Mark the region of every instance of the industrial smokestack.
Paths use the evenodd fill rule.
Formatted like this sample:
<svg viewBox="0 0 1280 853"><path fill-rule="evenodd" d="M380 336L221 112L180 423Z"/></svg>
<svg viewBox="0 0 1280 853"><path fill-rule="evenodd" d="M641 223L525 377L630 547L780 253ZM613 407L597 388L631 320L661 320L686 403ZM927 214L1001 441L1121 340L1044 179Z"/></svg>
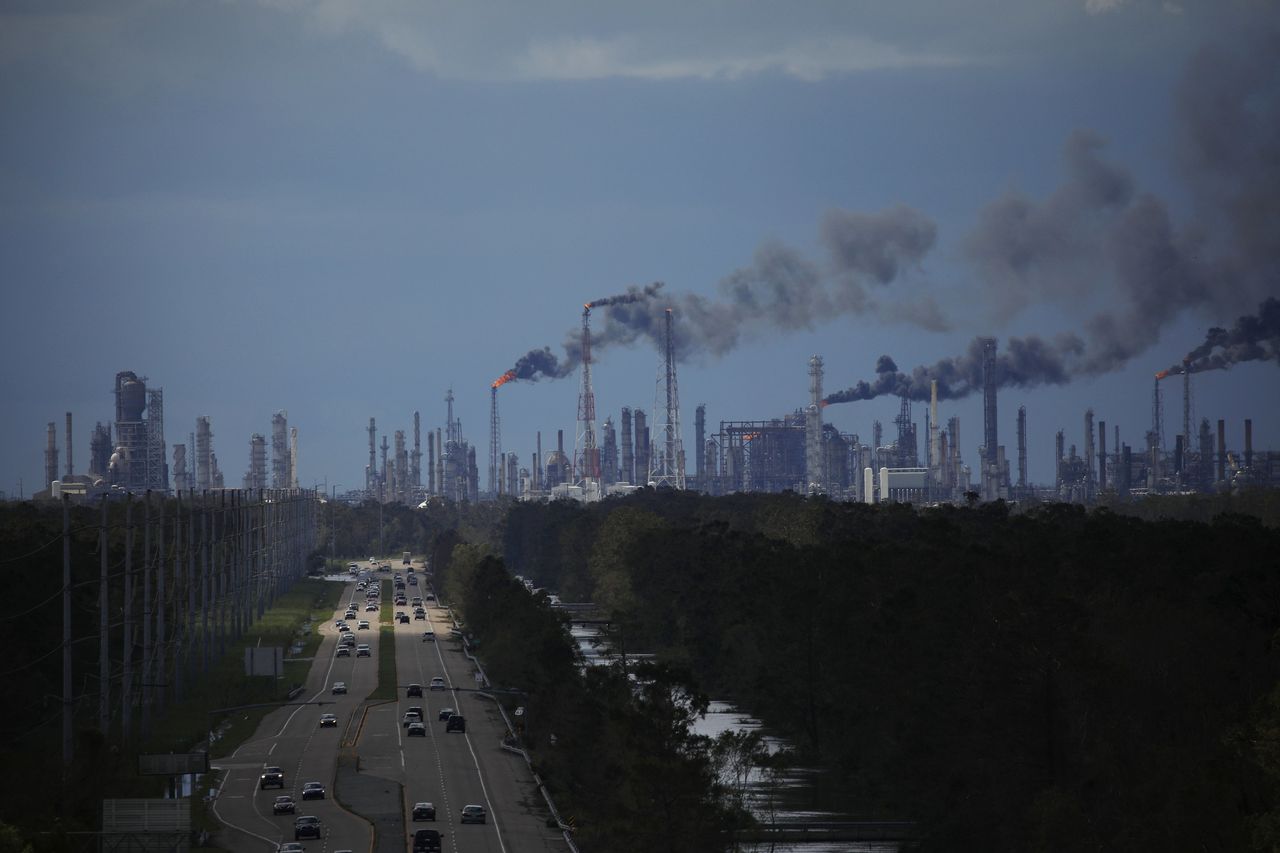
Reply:
<svg viewBox="0 0 1280 853"><path fill-rule="evenodd" d="M1086 500L1092 498L1094 491L1094 466L1095 462L1094 449L1094 413L1091 408L1086 410L1085 417L1085 444Z"/></svg>
<svg viewBox="0 0 1280 853"><path fill-rule="evenodd" d="M533 467L533 488L535 492L542 488L543 475L542 468L544 461L541 440L541 432L537 430L536 437L536 456Z"/></svg>
<svg viewBox="0 0 1280 853"><path fill-rule="evenodd" d="M1025 490L1028 484L1027 479L1027 467L1026 422L1026 411L1025 406L1020 406L1018 410L1017 425L1018 459L1018 485L1020 489Z"/></svg>
<svg viewBox="0 0 1280 853"><path fill-rule="evenodd" d="M435 436L433 432L428 429L428 482L427 493L433 495L436 493L435 466Z"/></svg>
<svg viewBox="0 0 1280 853"><path fill-rule="evenodd" d="M413 430L414 448L411 460L411 479L414 490L420 490L422 485L421 478L421 460L420 413L415 410L413 414Z"/></svg>
<svg viewBox="0 0 1280 853"><path fill-rule="evenodd" d="M1245 419L1244 424L1244 464L1246 468L1251 468L1253 452L1252 445L1252 423L1251 419Z"/></svg>
<svg viewBox="0 0 1280 853"><path fill-rule="evenodd" d="M997 461L998 445L997 404L996 343L995 338L988 338L983 341L983 368L982 372L984 395L984 420L985 462L990 465Z"/></svg>
<svg viewBox="0 0 1280 853"><path fill-rule="evenodd" d="M630 407L623 407L621 411L621 457L622 471L621 476L627 483L636 484L635 474L634 451L632 424L632 413Z"/></svg>
<svg viewBox="0 0 1280 853"><path fill-rule="evenodd" d="M1217 454L1218 462L1218 474L1217 478L1219 482L1226 482L1226 454L1225 431L1225 420L1219 419L1217 423L1217 438L1218 450Z"/></svg>
<svg viewBox="0 0 1280 853"><path fill-rule="evenodd" d="M47 428L47 442L45 454L45 484L50 487L53 482L58 479L59 464L58 459L58 451L56 441L56 424L48 421Z"/></svg>
<svg viewBox="0 0 1280 853"><path fill-rule="evenodd" d="M73 443L72 414L69 410L65 415L65 442L66 466L64 480L70 480L73 475Z"/></svg>
<svg viewBox="0 0 1280 853"><path fill-rule="evenodd" d="M700 403L695 410L695 490L706 491L706 464L705 429L706 403Z"/></svg>
<svg viewBox="0 0 1280 853"><path fill-rule="evenodd" d="M1065 444L1065 435L1063 430L1059 430L1056 434L1055 439L1055 485L1060 490L1062 486L1062 465L1064 460Z"/></svg>
<svg viewBox="0 0 1280 853"><path fill-rule="evenodd" d="M1107 453L1106 425L1105 421L1099 421L1098 430L1099 454L1098 487L1099 491L1104 491L1107 487L1107 478L1106 473Z"/></svg>

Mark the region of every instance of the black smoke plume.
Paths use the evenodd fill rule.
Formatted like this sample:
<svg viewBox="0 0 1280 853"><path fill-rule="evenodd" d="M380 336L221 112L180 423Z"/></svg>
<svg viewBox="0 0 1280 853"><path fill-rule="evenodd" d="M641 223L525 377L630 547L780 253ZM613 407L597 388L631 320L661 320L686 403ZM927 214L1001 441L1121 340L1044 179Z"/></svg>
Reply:
<svg viewBox="0 0 1280 853"><path fill-rule="evenodd" d="M1209 370L1228 369L1239 363L1259 360L1280 362L1280 300L1272 297L1263 301L1256 314L1240 316L1230 329L1215 327L1208 329L1204 342L1188 353L1183 363L1173 366L1163 373L1169 375L1181 374L1186 370L1195 373Z"/></svg>
<svg viewBox="0 0 1280 853"><path fill-rule="evenodd" d="M625 293L609 297L593 300L587 303L586 307L593 308L629 304L649 299L657 295L664 285L662 282L655 282L641 288L634 286L630 286Z"/></svg>
<svg viewBox="0 0 1280 853"><path fill-rule="evenodd" d="M884 395L905 396L913 400L929 400L931 395L931 382L937 380L939 400L957 400L983 389L983 348L988 338L978 337L971 341L964 353L915 368L909 373L898 371L894 360L886 354L877 359L875 379L869 382L864 380L847 389L828 395L823 405L868 400ZM1045 385L1064 385L1072 379L1073 364L1083 354L1083 342L1075 336L1065 335L1049 340L1034 336L1008 339L1005 350L997 353L994 374L996 387L1030 388Z"/></svg>

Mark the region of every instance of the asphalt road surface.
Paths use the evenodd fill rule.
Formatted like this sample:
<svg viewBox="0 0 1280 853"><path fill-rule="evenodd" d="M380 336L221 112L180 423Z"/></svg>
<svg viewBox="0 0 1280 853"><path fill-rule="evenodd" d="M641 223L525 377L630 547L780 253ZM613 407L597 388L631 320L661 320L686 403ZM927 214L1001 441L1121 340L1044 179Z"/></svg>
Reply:
<svg viewBox="0 0 1280 853"><path fill-rule="evenodd" d="M441 832L444 851L509 853L568 850L560 832L545 825L547 811L523 758L500 747L506 729L492 699L477 694L474 668L450 633L448 611L428 605L428 620L413 620L413 606L396 607L384 593L380 608L409 613L409 624L395 623L397 701L370 703L365 700L377 685L379 613L363 611L364 595L352 580L342 601L360 601L359 618L369 618L372 630L355 632L358 642L371 644L372 657L335 657L338 634L334 624L345 608L318 625L323 638L307 679L305 692L296 700L333 703L281 709L268 715L250 741L212 764L226 771L213 811L225 827L221 845L234 850L273 851L280 842L293 841L294 815L272 816L272 803L279 794L293 795L299 815L316 815L323 825L322 839L302 841L308 853L322 853L409 850L412 831L428 827ZM426 737L408 737L402 718L412 705L422 707ZM259 779L265 765L284 769L285 788L260 789ZM447 732L439 711L447 707L466 716L466 733ZM461 824L461 810L468 804L484 806L485 824ZM325 785L326 799L301 801L302 783L316 781ZM418 802L433 803L437 820L413 822L410 810ZM419 564L415 564L421 586L406 586L408 598L430 591ZM355 797L354 776L338 772L341 753L343 767L358 767L361 796ZM321 713L337 714L338 728L318 728ZM408 684L422 684L423 697L407 698ZM334 681L346 682L347 695L332 695ZM445 690L427 689L434 676L444 678ZM438 635L433 643L421 639L428 628ZM403 813L403 822L386 820L386 813ZM342 805L349 798L353 808L369 814L357 815ZM372 577L389 580L393 572L375 572ZM405 567L396 562L392 570L403 573Z"/></svg>

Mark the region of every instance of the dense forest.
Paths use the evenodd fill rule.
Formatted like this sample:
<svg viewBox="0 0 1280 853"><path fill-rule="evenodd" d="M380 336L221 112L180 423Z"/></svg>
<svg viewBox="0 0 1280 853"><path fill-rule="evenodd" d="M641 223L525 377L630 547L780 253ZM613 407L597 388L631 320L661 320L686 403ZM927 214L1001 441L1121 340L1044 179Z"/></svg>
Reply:
<svg viewBox="0 0 1280 853"><path fill-rule="evenodd" d="M593 601L610 614L630 649L651 652L700 690L731 697L840 776L853 814L918 821L926 849L1271 849L1279 841L1280 669L1276 646L1280 617L1280 541L1274 494L1165 503L1162 521L1111 511L1053 504L1017 512L1001 503L965 508L870 507L788 495L718 497L649 491L587 507L564 502L514 504L497 531L505 567L572 601ZM473 549L451 533L437 537L437 561ZM458 588L470 621L478 589Z"/></svg>
<svg viewBox="0 0 1280 853"><path fill-rule="evenodd" d="M805 762L825 766L838 781L848 814L917 822L923 849L1061 850L1134 849L1271 850L1280 844L1280 495L1274 492L1156 499L1087 511L1075 506L872 507L782 494L719 497L645 490L601 503L432 504L427 508L327 505L319 514L319 550L309 562L407 550L430 554L438 588L463 617L494 682L523 691L509 703L526 705L524 740L586 850L718 850L746 823L718 769L760 757L751 745L691 738L685 725L710 694L731 699L795 743ZM84 507L71 513L73 655L78 695L75 766L63 770L59 758L61 511L28 503L6 505L0 515L4 575L27 593L3 620L11 660L5 674L24 694L1 727L6 753L27 770L7 784L2 820L88 828L103 790L140 795L151 789L132 773L132 750L94 727L98 577L102 563L98 512ZM518 573L569 601L592 601L611 620L615 643L656 656L653 664L579 670L559 615L513 579ZM127 569L125 527L113 508L105 561L115 584ZM32 771L63 780L61 800L28 783ZM120 642L120 621L113 607L112 648Z"/></svg>

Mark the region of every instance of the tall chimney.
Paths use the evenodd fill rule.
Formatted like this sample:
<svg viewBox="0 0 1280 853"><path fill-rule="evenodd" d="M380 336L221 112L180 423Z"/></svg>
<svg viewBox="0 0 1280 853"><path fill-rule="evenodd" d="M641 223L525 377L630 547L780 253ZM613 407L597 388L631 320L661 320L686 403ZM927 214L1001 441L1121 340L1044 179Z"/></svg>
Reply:
<svg viewBox="0 0 1280 853"><path fill-rule="evenodd" d="M1251 468L1253 452L1252 445L1252 423L1251 419L1245 419L1244 424L1244 464L1246 468Z"/></svg>
<svg viewBox="0 0 1280 853"><path fill-rule="evenodd" d="M72 412L68 411L65 416L65 447L66 459L65 480L70 480L73 475L73 449Z"/></svg>
<svg viewBox="0 0 1280 853"><path fill-rule="evenodd" d="M1106 421L1099 421L1098 432L1099 456L1098 481L1098 488L1100 492L1107 488L1107 448L1106 425Z"/></svg>
<svg viewBox="0 0 1280 853"><path fill-rule="evenodd" d="M539 429L536 434L536 455L533 466L533 482L532 487L534 491L538 491L542 488L543 474L542 468L544 460L541 441L541 433Z"/></svg>
<svg viewBox="0 0 1280 853"><path fill-rule="evenodd" d="M1226 454L1225 431L1225 420L1219 419L1217 423L1217 428L1218 450L1217 454L1218 460L1218 481L1222 482L1226 482Z"/></svg>
<svg viewBox="0 0 1280 853"><path fill-rule="evenodd" d="M45 454L45 481L49 488L54 481L58 479L58 454L56 438L56 422L47 422L47 444Z"/></svg>

